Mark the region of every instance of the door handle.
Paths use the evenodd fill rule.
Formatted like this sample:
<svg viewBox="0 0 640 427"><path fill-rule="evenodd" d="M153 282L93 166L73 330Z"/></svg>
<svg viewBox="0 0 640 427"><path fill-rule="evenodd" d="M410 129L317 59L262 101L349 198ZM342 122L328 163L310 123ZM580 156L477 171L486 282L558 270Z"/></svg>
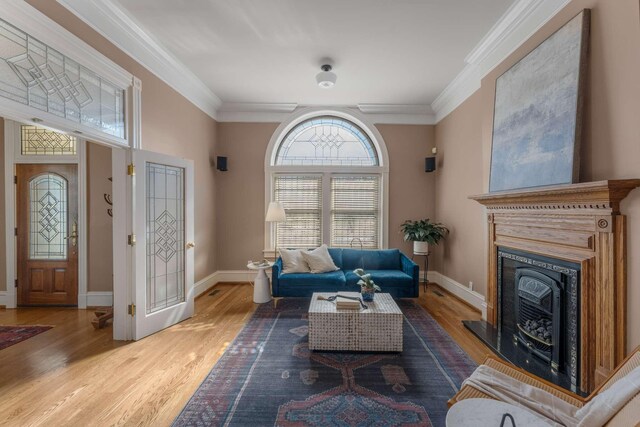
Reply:
<svg viewBox="0 0 640 427"><path fill-rule="evenodd" d="M77 226L77 221L74 221L72 225L72 230L69 236L66 237L66 239L71 241L71 245L76 248L77 244L78 235Z"/></svg>
<svg viewBox="0 0 640 427"><path fill-rule="evenodd" d="M186 245L186 247L187 249L191 249L195 247L195 243L191 242L189 242Z"/></svg>

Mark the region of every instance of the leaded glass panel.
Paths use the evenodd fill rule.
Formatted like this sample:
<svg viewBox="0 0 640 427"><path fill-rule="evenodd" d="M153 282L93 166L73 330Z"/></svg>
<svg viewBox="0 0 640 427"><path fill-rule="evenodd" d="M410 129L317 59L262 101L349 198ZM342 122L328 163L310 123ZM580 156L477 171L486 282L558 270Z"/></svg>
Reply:
<svg viewBox="0 0 640 427"><path fill-rule="evenodd" d="M184 213L185 205L184 186L185 170L182 168L152 163L146 163L146 220L147 224L146 237L147 301L146 313L149 314L180 303L185 301L185 224Z"/></svg>
<svg viewBox="0 0 640 427"><path fill-rule="evenodd" d="M276 156L275 165L311 165L334 166L378 166L379 162L376 148L365 132L355 124L342 118L331 116L323 116L304 121L293 128L280 143Z"/></svg>
<svg viewBox="0 0 640 427"><path fill-rule="evenodd" d="M0 19L0 96L96 129L107 134L121 138L125 138L125 122L124 107L125 91L105 79L95 72L83 66L8 23Z"/></svg>
<svg viewBox="0 0 640 427"><path fill-rule="evenodd" d="M63 260L67 258L68 210L68 185L66 179L56 174L48 173L34 177L29 183L30 224L29 231L29 255L31 259Z"/></svg>
<svg viewBox="0 0 640 427"><path fill-rule="evenodd" d="M77 142L76 138L70 135L30 125L21 125L21 155L75 155Z"/></svg>

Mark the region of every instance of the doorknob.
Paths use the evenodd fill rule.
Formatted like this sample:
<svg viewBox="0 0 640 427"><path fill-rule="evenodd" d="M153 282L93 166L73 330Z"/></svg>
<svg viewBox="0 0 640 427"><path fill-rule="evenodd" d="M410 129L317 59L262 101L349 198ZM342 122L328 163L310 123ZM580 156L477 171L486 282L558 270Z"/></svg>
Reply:
<svg viewBox="0 0 640 427"><path fill-rule="evenodd" d="M189 249L193 248L195 247L195 243L191 242L189 242L186 244L186 248Z"/></svg>
<svg viewBox="0 0 640 427"><path fill-rule="evenodd" d="M77 244L78 235L77 228L77 221L74 221L72 225L72 230L69 236L65 238L68 240L71 240L71 245L76 248Z"/></svg>

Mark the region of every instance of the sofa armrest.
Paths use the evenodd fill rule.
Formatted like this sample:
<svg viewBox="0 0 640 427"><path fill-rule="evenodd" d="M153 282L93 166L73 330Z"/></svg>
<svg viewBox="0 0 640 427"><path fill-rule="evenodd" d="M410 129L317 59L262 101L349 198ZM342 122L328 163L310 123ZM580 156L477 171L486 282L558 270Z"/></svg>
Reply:
<svg viewBox="0 0 640 427"><path fill-rule="evenodd" d="M283 267L282 260L279 256L278 258L272 267L272 279L271 277L272 285L272 296L279 296L279 277L282 271Z"/></svg>
<svg viewBox="0 0 640 427"><path fill-rule="evenodd" d="M413 281L413 297L419 297L419 285L420 281L419 274L419 266L409 258L405 254L401 252L401 263L402 271L406 274L412 277Z"/></svg>
<svg viewBox="0 0 640 427"><path fill-rule="evenodd" d="M586 399L559 387L524 370L493 356L488 356L483 363L483 364L511 377L516 380L542 390L578 408L584 406ZM462 400L469 398L492 398L481 391L468 384L461 388L459 392L448 401L449 407Z"/></svg>

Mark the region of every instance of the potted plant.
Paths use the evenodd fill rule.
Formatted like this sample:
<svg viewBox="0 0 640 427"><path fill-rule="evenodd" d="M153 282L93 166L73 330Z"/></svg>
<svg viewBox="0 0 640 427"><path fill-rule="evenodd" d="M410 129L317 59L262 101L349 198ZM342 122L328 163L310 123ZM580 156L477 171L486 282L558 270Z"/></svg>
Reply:
<svg viewBox="0 0 640 427"><path fill-rule="evenodd" d="M404 235L404 241L413 241L413 250L414 254L423 255L429 254L429 245L436 245L450 232L443 224L432 222L428 219L416 220L417 221L408 220L401 225L401 231Z"/></svg>
<svg viewBox="0 0 640 427"><path fill-rule="evenodd" d="M375 292L377 291L381 291L381 288L377 285L373 281L370 274L366 274L363 269L357 269L353 272L361 278L357 283L361 288L362 300L370 302L373 301Z"/></svg>

